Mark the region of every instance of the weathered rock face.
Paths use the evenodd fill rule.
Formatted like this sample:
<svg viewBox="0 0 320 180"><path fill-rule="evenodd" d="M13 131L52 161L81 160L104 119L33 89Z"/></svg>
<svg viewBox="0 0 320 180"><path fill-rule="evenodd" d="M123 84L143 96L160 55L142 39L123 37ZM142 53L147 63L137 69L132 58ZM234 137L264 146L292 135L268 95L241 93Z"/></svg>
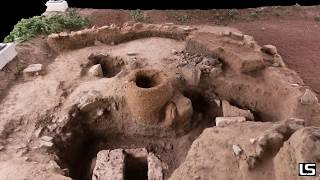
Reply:
<svg viewBox="0 0 320 180"><path fill-rule="evenodd" d="M244 173L246 168L246 159L250 154L254 152L254 148L250 143L249 139L258 135L265 130L271 128L272 124L270 123L244 122L231 125L223 128L219 127L208 128L204 130L197 140L194 141L189 151L185 161L176 169L169 179L172 180L199 179L214 179L219 180L239 178L240 179L246 179ZM264 169L266 173L272 172L270 168ZM269 179L262 176L258 178L265 180ZM238 152L237 156L234 151ZM253 179L258 176L253 176Z"/></svg>
<svg viewBox="0 0 320 180"><path fill-rule="evenodd" d="M252 122L248 121L229 125L230 126L207 128L196 141L194 141L185 161L180 166L172 175L169 180L184 179L215 179L219 180L236 178L245 180L250 179L261 179L265 180L278 178L279 179L291 179L284 174L280 177L278 173L292 173L297 177L297 172L294 166L297 167L297 162L308 162L317 158L318 154L318 149L312 149L311 146L314 147L314 144L310 145L308 152L296 151L300 154L294 154L296 149L305 149L302 147L291 147L290 143L285 142L285 145L282 147L285 140L293 133L297 131L290 139L302 143L300 137L310 138L308 135L301 135L300 131L306 131L307 128L303 128L303 120L294 119L290 119L284 122L275 124L270 123ZM292 156L286 157L288 151L283 150L286 146L290 147ZM282 171L281 167L292 168L291 170L286 169ZM290 161L294 157L299 157L296 161ZM274 163L271 161L275 155ZM284 159L288 159L280 163ZM287 163L291 164L288 167ZM300 157L307 157L304 159Z"/></svg>
<svg viewBox="0 0 320 180"><path fill-rule="evenodd" d="M283 146L275 157L273 161L275 169L275 176L277 180L295 180L302 179L302 177L298 175L298 167L299 163L317 163L317 167L319 166L320 152L320 129L315 127L307 127L297 131L290 137L288 141L285 142ZM312 178L304 177L303 179L314 179ZM317 176L319 173L317 170Z"/></svg>

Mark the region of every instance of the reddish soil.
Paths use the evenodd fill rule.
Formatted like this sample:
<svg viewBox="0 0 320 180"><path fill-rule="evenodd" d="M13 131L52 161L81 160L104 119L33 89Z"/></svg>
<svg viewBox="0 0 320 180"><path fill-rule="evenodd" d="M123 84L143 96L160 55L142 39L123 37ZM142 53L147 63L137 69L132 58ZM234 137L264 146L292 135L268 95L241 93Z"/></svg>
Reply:
<svg viewBox="0 0 320 180"><path fill-rule="evenodd" d="M156 23L161 23L172 22L176 24L181 24L194 25L198 24L221 25L231 26L237 28L244 33L253 36L259 45L270 44L275 45L278 49L288 67L296 71L305 82L309 86L320 96L320 82L317 77L320 77L320 62L317 57L320 57L320 38L319 34L320 30L320 22L316 21L315 17L320 15L320 6L300 7L302 6L292 6L288 7L264 7L253 9L231 10L148 10L143 12L147 22ZM87 16L92 20L92 24L99 26L111 24L120 24L133 19L130 15L130 11L124 10L94 10L86 9L81 11L81 14Z"/></svg>
<svg viewBox="0 0 320 180"><path fill-rule="evenodd" d="M285 20L271 19L269 20L255 21L255 23L247 22L236 23L232 25L248 35L252 35L259 44L272 44L276 46L279 52L283 59L290 69L295 70L305 82L309 86L317 93L319 98L320 90L320 80L319 82L320 72L319 70L320 66L320 59L319 61L320 53L319 49L320 47L320 38L319 34L320 30L320 23L312 20L303 20L299 19L295 20ZM263 26L266 30L260 30Z"/></svg>
<svg viewBox="0 0 320 180"><path fill-rule="evenodd" d="M123 55L132 50L150 60L148 66L161 64L158 57L171 57L173 47L186 47L182 44L176 45L166 42L162 45L162 41L156 38L149 40L142 39L137 42L121 45L119 49L102 45L62 53L57 58L47 45L45 37L40 37L24 43L20 43L17 47L18 55L0 74L0 113L6 121L2 121L7 142L0 148L5 149L8 154L17 154L14 150L25 148L24 141L33 135L34 131L40 129L39 134L56 136L57 124L62 122L67 124L64 129L56 143L61 151L62 167L72 168L71 173L73 177L86 176L92 172L79 173L78 170L88 170L87 166L92 165L87 154L94 154L98 152L79 152L79 157L85 156L87 159L69 156L80 148L88 151L109 148L145 146L161 156L168 164L167 177L183 161L192 142L202 131L206 127L212 126L212 118L222 115L208 113L204 107L210 105L206 98L211 99L216 97L207 97L191 89L187 89L182 92L193 105L195 112L190 127L194 126L201 120L197 128L186 136L167 138L163 138L157 129L151 129L141 132L139 128L136 129L129 112L121 108L121 101L113 97L126 97L129 91L122 91L126 74L119 75L117 80L107 79L98 80L93 77L79 76L91 53L96 54L110 50L112 56L118 56ZM237 28L245 34L252 35L260 45L269 44L275 45L278 49L288 67L296 71L305 82L309 86L320 95L320 83L316 80L320 73L317 69L320 65L317 61L320 38L317 33L320 32L320 23L314 19L319 15L319 7L305 7L293 6L291 7L274 7L238 10L185 10L181 11L169 10L165 11L159 10L142 11L143 14L137 14L144 22L161 23L172 22L176 24L195 25L203 24L212 25L223 25ZM288 91L286 83L282 89L282 81L277 81L284 76L274 76L273 72L279 73L271 70L265 73L266 77L272 77L265 85L255 87L260 78L253 81L247 79L247 73L243 84L248 85L249 91L243 90L242 86L237 86L242 77L235 73L220 81L216 79L207 82L215 82L215 89L219 98L230 100L236 99L242 102L241 107L246 107L252 104L257 111L266 112L265 114L260 113L259 118L263 117L261 121L270 120L269 114L275 114L275 119L284 119L307 112L308 117L302 119L309 120L318 112L311 108L289 108L303 94L289 84L292 91ZM228 132L212 130L212 140L204 141L204 146L194 143L195 160L191 160L191 164L204 161L198 160L197 145L206 159L209 152L205 148L216 139L216 144L220 144L219 139L224 143L219 151L223 154L213 153L218 157L223 157L224 153L229 153L230 164L237 165L233 152L225 150L230 145L238 147L242 143L247 153L254 150L247 150L246 145L252 147L248 140L252 138L251 129L255 130L255 137L260 136L261 131L254 126L239 127L234 134L233 128ZM100 26L112 24L122 24L133 19L132 12L125 10L103 10L81 9L80 14L89 18L94 26ZM20 73L28 64L41 63L47 68L48 74L33 80L24 80ZM83 147L69 140L68 144L62 142L71 136L77 140L98 139L102 134L109 138L109 134L104 133L116 134L108 143L91 146L84 143ZM194 42L217 42L213 35L199 34L193 38ZM259 100L263 104L252 103L251 99L256 99L263 89L263 98ZM283 99L269 97L269 95L284 93ZM75 112L74 107L82 107L81 102L87 100L83 109ZM193 175L187 164L186 168L181 168ZM281 137L281 143L286 140L282 134L275 134ZM147 109L156 105L150 104L149 108L146 104L142 109ZM100 94L104 101L102 106L99 101ZM266 122L257 122L257 128L261 126ZM233 51L240 55L245 50ZM170 66L163 66L167 71L171 71ZM172 137L166 131L163 137ZM217 152L214 145L210 152ZM125 56L127 62L131 62L130 57ZM179 61L173 67L177 67L183 60ZM213 164L213 159L210 160L208 167ZM100 111L107 114L100 117ZM225 92L227 88L235 91ZM138 103L134 102L128 110ZM89 102L90 98L94 99L94 103ZM297 109L302 112L293 113ZM235 178L239 175L230 174ZM278 107L284 107L278 112ZM233 135L229 137L220 134ZM176 105L172 107L186 107ZM305 162L307 158L298 162ZM168 112L177 112L169 109ZM238 66L231 63L234 68ZM270 128L272 124L266 123ZM211 136L204 134L205 138ZM272 171L274 166L269 166ZM243 101L246 97L249 101ZM285 151L291 150L291 146ZM230 175L224 172L220 174Z"/></svg>
<svg viewBox="0 0 320 180"><path fill-rule="evenodd" d="M315 17L320 15L320 6L303 7L297 6L289 7L267 7L252 9L230 10L154 10L142 11L148 22L155 23L161 23L172 22L176 24L184 24L193 25L198 24L225 25L237 28L245 34L252 35L259 44L274 44L278 49L288 67L296 71L305 82L309 86L320 96L320 83L318 80L320 73L318 70L320 66L320 61L316 59L320 56L320 37L318 33L320 32L320 22L316 21ZM40 49L38 58L30 58L30 54L26 53L26 50L22 53L0 73L0 98L3 96L11 85L16 83L11 81L19 79L20 66L24 67L29 64L36 63L42 63L47 64L51 59L44 56L47 52L44 39L38 38L33 41L21 44L22 47L29 46L34 49ZM87 9L81 9L80 14L84 16L88 16L93 25L100 26L112 24L122 24L133 19L128 10L117 10L103 9L99 10ZM32 43L36 46L31 47Z"/></svg>

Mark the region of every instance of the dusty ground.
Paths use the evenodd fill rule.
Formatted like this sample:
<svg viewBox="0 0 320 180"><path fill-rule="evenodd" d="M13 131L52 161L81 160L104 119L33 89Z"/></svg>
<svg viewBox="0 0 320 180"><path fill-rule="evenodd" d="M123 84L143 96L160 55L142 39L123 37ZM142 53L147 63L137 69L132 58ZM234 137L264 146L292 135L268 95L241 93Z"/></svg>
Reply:
<svg viewBox="0 0 320 180"><path fill-rule="evenodd" d="M314 19L320 15L320 6L303 7L299 6L283 7L279 7L265 7L253 9L233 10L180 10L176 11L168 10L153 10L143 11L146 17L146 22L157 23L161 23L172 22L176 24L185 24L194 25L198 24L219 25L226 25L237 28L246 34L252 35L259 44L271 44L275 45L282 56L287 65L294 70L300 75L307 85L312 87L315 92L320 93L320 85L318 80L319 74L319 62L317 58L320 56L319 47L320 38L319 34L320 23ZM0 72L0 99L10 86L16 82L10 81L20 79L17 72L22 70L26 65L37 62L47 64L51 59L44 56L39 56L35 61L29 53L24 53L15 61L8 65L5 70ZM133 20L129 10L103 10L81 9L81 14L89 17L93 25L100 26L114 24L121 24L127 21ZM43 43L41 38L30 43L25 43L22 47L28 46L41 54L45 53L50 54Z"/></svg>
<svg viewBox="0 0 320 180"><path fill-rule="evenodd" d="M212 114L201 110L211 107L200 88L198 94L190 89L178 89L191 100L195 111L192 121L194 126L187 134L177 136L157 129L153 131L137 128L130 120L130 114L122 98L127 97L122 90L127 88L121 85L127 75L137 65L129 63L133 60L124 54L131 51L140 54L136 61L143 66L161 68L170 75L178 74L171 65L172 47L179 51L185 46L184 42L155 37L127 42L114 46L98 44L92 47L86 47L72 51L55 53L46 45L46 37L40 37L28 42L19 44L17 48L19 55L0 74L0 138L0 151L5 147L5 151L0 155L2 174L5 179L15 179L13 171L20 162L22 168L21 177L31 178L28 170L42 178L49 176L38 170L48 169L53 172L60 170L59 174L69 175L74 178L87 179L89 166L97 151L107 148L133 148L143 146L155 153L168 165L164 173L166 180L173 172L172 179L206 179L206 175L220 179L231 178L239 176L245 179L258 177L264 179L276 178L281 179L288 178L287 173L291 171L281 166L279 172L273 170L280 158L293 159L297 157L298 161L319 160L316 152L312 151L310 156L302 157L293 151L295 143L308 148L318 146L315 140L304 144L300 142L314 136L318 139L317 129L310 129L300 132L304 138L299 138L299 134L289 139L294 145L286 142L283 148L277 147L278 139L272 139L271 153L267 152L267 158L254 154L248 139L260 136L270 129L280 137L282 145L296 129L286 124L282 125L289 131L284 133L273 129L278 124L256 122L237 125L227 128L209 128L200 135L205 128L214 126L212 118L222 115L216 112ZM306 84L319 95L320 91L319 74L320 39L319 35L320 23L314 19L320 14L319 7L298 7L273 7L239 10L214 10L160 11L156 10L144 11L144 21L159 24L169 22L187 25L223 25L237 28L245 34L252 35L259 45L268 44L275 45L287 66L296 71ZM230 75L221 79L217 78L213 87L220 98L228 100L238 106L259 112L259 116L255 114L256 121L284 121L292 115L305 119L306 125L319 125L317 119L320 113L317 108L305 108L295 104L302 90L290 86L294 83L303 84L295 74L289 70L270 67L261 74L257 73L250 77L237 75L232 66L224 69L224 73ZM105 54L122 59L129 71L124 71L114 78L91 78L86 72L91 64L87 62L90 54ZM95 97L101 97L104 104L119 106L121 113L108 110L102 111L106 114L100 119L91 118L96 109L84 113L74 112L73 108L80 97L91 91L100 92ZM113 23L120 25L132 19L129 10L98 10L82 9L79 13L89 17L95 26L109 25ZM43 134L54 135L58 134L62 136L56 139L59 159L44 150L32 150L37 144L33 133L41 127L46 127ZM20 71L31 63L41 63L47 71L46 75L30 80L25 80ZM246 163L251 156L258 157L260 165L253 171L248 172ZM247 154L236 158L230 149L235 144L241 145ZM54 165L49 167L44 164L55 159L62 169L69 168L63 172ZM238 162L241 170L235 173L230 173L230 169L238 166L223 167ZM197 26L204 31L221 31L218 27ZM69 117L62 129L54 127L65 116ZM206 35L200 33L199 36L192 37L195 41L202 40L210 45L211 41L206 42ZM237 45L229 45L241 56L246 56L247 51L238 51ZM72 141L63 142L69 131L76 134L72 136ZM220 166L210 167L211 161L223 161ZM87 142L78 146L76 142L78 138ZM222 173L215 174L209 167L214 168ZM282 153L292 151L292 155L288 157ZM198 162L210 163L205 168ZM209 155L212 151L217 151L217 155ZM41 162L33 166L28 162ZM66 178L56 174L58 180ZM210 144L220 145L218 149ZM267 170L267 173L261 173L261 169ZM88 158L79 159L80 155ZM288 166L292 165L288 159ZM303 148L302 155L306 154ZM146 58L149 62L144 64ZM167 59L168 63L161 60ZM282 76L287 73L287 78ZM192 143L199 136L198 140Z"/></svg>
<svg viewBox="0 0 320 180"><path fill-rule="evenodd" d="M320 23L314 19L320 14L320 6L303 7L299 6L292 6L290 7L266 7L253 9L233 10L180 10L176 11L168 10L154 10L144 11L147 22L156 23L161 23L172 22L176 24L197 25L197 24L222 25L234 27L246 34L252 35L259 44L271 44L275 45L282 56L286 64L300 75L307 85L311 86L315 92L320 93L320 85L318 79L320 77L318 56L320 56L319 48L320 36L319 37ZM132 19L130 15L130 11L122 10L89 10L84 9L82 13L89 16L95 25L100 26L114 23L121 24Z"/></svg>

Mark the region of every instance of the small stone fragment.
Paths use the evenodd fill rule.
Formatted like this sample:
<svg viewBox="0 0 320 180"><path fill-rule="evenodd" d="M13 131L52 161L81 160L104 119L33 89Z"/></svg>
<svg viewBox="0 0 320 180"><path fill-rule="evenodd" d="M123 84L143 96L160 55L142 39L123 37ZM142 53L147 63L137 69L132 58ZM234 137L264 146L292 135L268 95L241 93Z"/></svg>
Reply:
<svg viewBox="0 0 320 180"><path fill-rule="evenodd" d="M103 77L103 73L102 68L100 64L95 64L97 65L94 65L90 68L88 72L91 76L102 77Z"/></svg>
<svg viewBox="0 0 320 180"><path fill-rule="evenodd" d="M44 141L51 142L53 139L53 137L47 136L42 136L40 139Z"/></svg>
<svg viewBox="0 0 320 180"><path fill-rule="evenodd" d="M232 145L232 148L235 154L235 155L239 156L242 152L243 151L239 145Z"/></svg>
<svg viewBox="0 0 320 180"><path fill-rule="evenodd" d="M221 105L221 100L217 99L214 99L215 102L218 107L222 106Z"/></svg>
<svg viewBox="0 0 320 180"><path fill-rule="evenodd" d="M210 77L214 78L215 77L216 77L222 73L222 69L219 65L218 67L215 67L211 68L210 73Z"/></svg>
<svg viewBox="0 0 320 180"><path fill-rule="evenodd" d="M268 54L273 55L277 54L277 48L275 46L271 45L265 45L261 48L261 52L262 51Z"/></svg>
<svg viewBox="0 0 320 180"><path fill-rule="evenodd" d="M51 142L44 141L40 141L40 147L52 147L53 145L53 143Z"/></svg>
<svg viewBox="0 0 320 180"><path fill-rule="evenodd" d="M178 53L175 49L172 49L171 52L174 56L175 55Z"/></svg>
<svg viewBox="0 0 320 180"><path fill-rule="evenodd" d="M41 74L41 73L43 70L43 65L41 64L30 64L28 67L23 70L23 74L28 77L28 76L32 76Z"/></svg>
<svg viewBox="0 0 320 180"><path fill-rule="evenodd" d="M128 57L129 56L134 56L138 54L135 52L127 52Z"/></svg>
<svg viewBox="0 0 320 180"><path fill-rule="evenodd" d="M97 115L98 117L102 116L104 111L102 111L104 110L100 108L98 109L97 110Z"/></svg>
<svg viewBox="0 0 320 180"><path fill-rule="evenodd" d="M241 116L245 117L248 120L254 120L254 116L253 115L250 111L251 110L244 110L239 108L235 106L229 105L231 104L227 101L223 100L222 102L223 116L226 117L237 117Z"/></svg>
<svg viewBox="0 0 320 180"><path fill-rule="evenodd" d="M256 140L255 138L251 138L250 141L251 144L253 144L257 141Z"/></svg>
<svg viewBox="0 0 320 180"><path fill-rule="evenodd" d="M216 120L216 126L219 127L225 127L232 124L244 122L246 121L246 118L244 117L216 117L215 122Z"/></svg>
<svg viewBox="0 0 320 180"><path fill-rule="evenodd" d="M230 32L230 36L232 39L239 40L243 40L244 39L244 35L238 32Z"/></svg>
<svg viewBox="0 0 320 180"><path fill-rule="evenodd" d="M39 127L39 128L35 130L34 134L37 139L40 135L43 129L43 127Z"/></svg>
<svg viewBox="0 0 320 180"><path fill-rule="evenodd" d="M306 105L311 105L317 103L318 103L318 99L317 97L311 90L307 89L306 89L304 94L302 95L300 99L300 103Z"/></svg>

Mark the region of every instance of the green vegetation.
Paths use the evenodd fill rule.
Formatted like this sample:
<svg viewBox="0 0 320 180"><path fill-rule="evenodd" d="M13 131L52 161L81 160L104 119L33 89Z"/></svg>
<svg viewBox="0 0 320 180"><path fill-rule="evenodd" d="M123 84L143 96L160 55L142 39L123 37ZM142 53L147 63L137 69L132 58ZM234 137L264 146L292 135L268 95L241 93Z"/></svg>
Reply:
<svg viewBox="0 0 320 180"><path fill-rule="evenodd" d="M315 21L320 22L320 15L317 15L314 19Z"/></svg>
<svg viewBox="0 0 320 180"><path fill-rule="evenodd" d="M250 15L249 13L250 17L254 18L258 18L259 16L258 11L253 11L255 12L251 12Z"/></svg>
<svg viewBox="0 0 320 180"><path fill-rule="evenodd" d="M4 42L10 42L17 41L21 42L29 40L41 34L47 34L60 32L64 30L77 30L89 26L89 20L78 15L75 9L70 9L66 15L55 15L50 17L42 16L35 16L31 18L27 19L23 19L18 22L8 36L5 37Z"/></svg>
<svg viewBox="0 0 320 180"><path fill-rule="evenodd" d="M137 10L131 10L130 15L131 13L131 16L135 21L140 22L145 22L149 20L149 17L145 16L141 10L139 9L135 9Z"/></svg>
<svg viewBox="0 0 320 180"><path fill-rule="evenodd" d="M234 9L230 9L227 11L227 15L233 19L237 19L239 14L238 10Z"/></svg>
<svg viewBox="0 0 320 180"><path fill-rule="evenodd" d="M192 19L189 15L185 14L178 14L178 13L174 11L170 11L170 14L178 21L183 23L187 23L188 22Z"/></svg>

